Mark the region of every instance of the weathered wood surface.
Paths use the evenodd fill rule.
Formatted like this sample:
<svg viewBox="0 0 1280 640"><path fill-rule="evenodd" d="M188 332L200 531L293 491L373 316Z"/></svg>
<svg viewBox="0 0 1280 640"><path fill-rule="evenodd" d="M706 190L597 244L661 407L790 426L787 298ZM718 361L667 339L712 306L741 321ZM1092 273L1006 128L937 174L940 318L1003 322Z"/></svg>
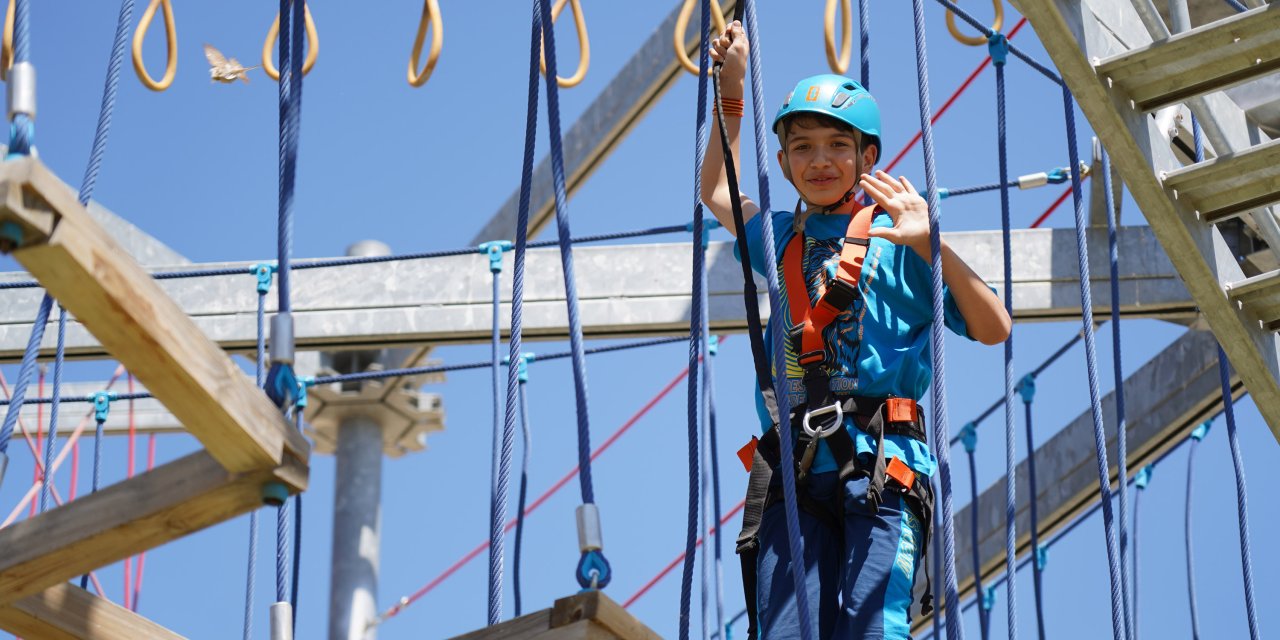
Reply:
<svg viewBox="0 0 1280 640"><path fill-rule="evenodd" d="M0 627L18 636L38 640L80 640L90 638L94 640L182 640L184 637L120 606L68 583L60 583L41 592L0 608Z"/></svg>
<svg viewBox="0 0 1280 640"><path fill-rule="evenodd" d="M551 609L543 610L457 637L454 640L574 640L580 639L603 640L660 640L659 636L602 592L591 591L557 600Z"/></svg>

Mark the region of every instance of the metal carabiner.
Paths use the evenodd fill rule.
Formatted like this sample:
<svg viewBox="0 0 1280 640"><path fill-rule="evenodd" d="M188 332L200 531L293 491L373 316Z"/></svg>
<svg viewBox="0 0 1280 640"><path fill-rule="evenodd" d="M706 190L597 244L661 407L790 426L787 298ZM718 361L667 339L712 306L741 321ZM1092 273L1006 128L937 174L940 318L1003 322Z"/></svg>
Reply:
<svg viewBox="0 0 1280 640"><path fill-rule="evenodd" d="M843 409L839 401L813 411L806 411L802 419L802 428L807 435L814 439L825 438L829 436L843 426L844 418ZM822 416L830 413L834 413L836 417L831 426L821 429L813 429L810 425L811 417Z"/></svg>

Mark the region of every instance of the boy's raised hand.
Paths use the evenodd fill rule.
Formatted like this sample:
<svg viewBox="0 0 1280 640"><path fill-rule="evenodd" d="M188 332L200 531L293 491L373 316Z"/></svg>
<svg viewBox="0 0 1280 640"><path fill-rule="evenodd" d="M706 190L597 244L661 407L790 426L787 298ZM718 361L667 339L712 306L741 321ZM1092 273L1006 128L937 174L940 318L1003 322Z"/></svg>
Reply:
<svg viewBox="0 0 1280 640"><path fill-rule="evenodd" d="M869 236L884 238L895 244L912 248L923 257L930 256L930 222L927 202L905 177L895 178L883 171L876 171L875 175L863 174L859 185L878 205L889 213L894 223L892 228L871 228Z"/></svg>
<svg viewBox="0 0 1280 640"><path fill-rule="evenodd" d="M741 21L734 20L726 29L724 33L712 39L709 54L714 63L723 63L724 67L721 73L722 82L734 81L739 83L744 81L749 51L749 45ZM739 95L727 97L742 97Z"/></svg>

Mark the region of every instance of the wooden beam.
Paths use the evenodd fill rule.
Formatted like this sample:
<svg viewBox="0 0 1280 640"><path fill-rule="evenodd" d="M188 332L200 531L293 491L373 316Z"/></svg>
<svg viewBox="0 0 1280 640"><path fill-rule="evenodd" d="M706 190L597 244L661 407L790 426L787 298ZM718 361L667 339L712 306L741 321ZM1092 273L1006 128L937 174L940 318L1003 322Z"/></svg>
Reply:
<svg viewBox="0 0 1280 640"><path fill-rule="evenodd" d="M267 398L118 245L88 215L69 188L36 159L28 158L0 164L0 223L17 223L23 232L13 256L121 362L144 383L228 471L239 472L278 466L286 453L304 462L309 454L307 444Z"/></svg>
<svg viewBox="0 0 1280 640"><path fill-rule="evenodd" d="M7 605L77 576L261 507L263 486L270 482L282 482L293 492L305 489L307 469L298 462L239 474L228 471L205 450L187 456L37 516L0 530L0 592L0 606Z"/></svg>
<svg viewBox="0 0 1280 640"><path fill-rule="evenodd" d="M659 640L660 636L651 630L602 592L589 591L557 600L551 609L538 611L512 620L456 637L455 640L563 640L577 639L610 640Z"/></svg>
<svg viewBox="0 0 1280 640"><path fill-rule="evenodd" d="M68 583L60 583L37 594L20 600L0 609L0 627L18 636L43 640L78 640L89 638L96 640L180 640L184 637L131 611Z"/></svg>

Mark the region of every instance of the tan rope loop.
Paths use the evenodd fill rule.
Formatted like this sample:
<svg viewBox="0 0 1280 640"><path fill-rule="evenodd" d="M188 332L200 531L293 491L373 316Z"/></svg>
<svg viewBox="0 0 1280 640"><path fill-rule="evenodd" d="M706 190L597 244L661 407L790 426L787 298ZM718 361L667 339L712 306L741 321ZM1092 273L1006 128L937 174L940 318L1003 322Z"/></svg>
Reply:
<svg viewBox="0 0 1280 640"><path fill-rule="evenodd" d="M142 15L132 41L132 64L139 79L148 89L159 92L170 87L176 75L177 63L177 39L174 15L170 0L152 0ZM148 73L143 59L142 48L148 30L157 8L162 8L166 35L166 62L165 73L158 82ZM7 46L11 42L11 22L6 17L5 40Z"/></svg>
<svg viewBox="0 0 1280 640"><path fill-rule="evenodd" d="M432 73L438 60L442 46L443 38L443 25L437 0L425 0L422 14L411 52L411 56L408 65L408 73L407 78L410 85L416 88L424 85ZM427 61L421 72L417 70L420 65L421 56L427 33L428 25L430 26L432 39Z"/></svg>
<svg viewBox="0 0 1280 640"><path fill-rule="evenodd" d="M270 27L264 43L262 54L262 66L267 75L274 80L279 81L280 74L274 63L272 53L279 34L280 22L280 17L278 13ZM320 47L317 30L308 3L304 8L306 35L308 49L303 66L303 75L309 73L316 61Z"/></svg>
<svg viewBox="0 0 1280 640"><path fill-rule="evenodd" d="M846 74L849 67L852 50L852 29L851 0L839 0L839 9L843 16L842 25L842 37L838 55L835 40L837 0L827 0L824 19L824 36L827 60L832 71L837 74L842 75Z"/></svg>
<svg viewBox="0 0 1280 640"><path fill-rule="evenodd" d="M988 44L988 39L983 36L970 36L963 33L959 30L955 21L955 15L952 11L946 10L946 23L949 33L960 43L971 46L984 46ZM995 15L994 21L991 26L991 30L995 32L999 32L1003 25L1004 13L1002 0L992 0L993 7Z"/></svg>
<svg viewBox="0 0 1280 640"><path fill-rule="evenodd" d="M696 76L699 72L699 65L690 59L686 49L686 37L688 25L697 0L685 0L676 22L673 35L673 43L677 59L688 72ZM711 0L711 14L715 27L715 35L723 34L727 27L719 0ZM710 75L710 67L707 74Z"/></svg>
<svg viewBox="0 0 1280 640"><path fill-rule="evenodd" d="M586 23L579 0L558 0L552 10L552 24L550 28L554 28L554 23L567 3L570 4L574 18L580 52L579 65L574 74L568 78L564 78L557 75L557 83L560 87L569 88L577 85L585 78L590 62L590 47ZM541 70L544 75L546 71L545 53L541 57Z"/></svg>

